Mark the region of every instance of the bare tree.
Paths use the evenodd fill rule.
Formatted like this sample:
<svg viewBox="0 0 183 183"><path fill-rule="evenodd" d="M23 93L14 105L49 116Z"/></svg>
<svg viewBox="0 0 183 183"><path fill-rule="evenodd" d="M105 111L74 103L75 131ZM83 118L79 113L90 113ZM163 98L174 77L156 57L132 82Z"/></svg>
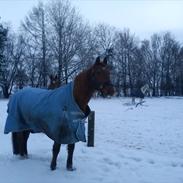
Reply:
<svg viewBox="0 0 183 183"><path fill-rule="evenodd" d="M4 49L7 38L7 29L4 28L3 25L0 24L0 80L2 83L2 75L3 71L5 68L5 62L3 52L4 54Z"/></svg>
<svg viewBox="0 0 183 183"><path fill-rule="evenodd" d="M173 77L172 79L173 73L173 63L175 59L174 56L174 50L176 43L176 42L172 37L170 33L166 33L163 37L163 41L161 49L161 53L160 54L162 62L161 67L161 92L162 94L167 96L168 95L172 95L174 90L173 81Z"/></svg>
<svg viewBox="0 0 183 183"><path fill-rule="evenodd" d="M76 10L71 5L69 1L60 0L62 1L55 0L50 3L48 8L49 16L50 27L49 28L51 34L50 35L50 48L52 49L56 62L57 60L58 66L58 76L63 82L67 83L70 76L71 76L75 69L76 64L75 64L77 59L75 59L75 57L80 50L81 50L83 38L85 35L85 30L86 28Z"/></svg>
<svg viewBox="0 0 183 183"><path fill-rule="evenodd" d="M176 82L176 87L175 92L176 90L176 95L181 95L182 97L183 93L183 71L182 73L183 69L183 47L180 47L179 50L179 56L175 66L176 69L175 74L176 72L175 84Z"/></svg>
<svg viewBox="0 0 183 183"><path fill-rule="evenodd" d="M28 47L30 47L30 44L33 49L36 48L36 56L40 64L39 63L39 68L38 72L39 76L39 86L44 87L48 86L47 85L47 76L49 71L48 62L48 54L47 35L48 34L47 30L46 11L44 6L43 3L39 3L38 6L33 8L32 10L22 23L22 27L26 34L29 38L29 43Z"/></svg>
<svg viewBox="0 0 183 183"><path fill-rule="evenodd" d="M114 47L115 31L116 31L115 28L109 25L105 24L99 24L94 28L94 32L93 30L94 34L93 35L94 37L96 42L96 46L97 54L100 55L104 53L106 53L106 51Z"/></svg>
<svg viewBox="0 0 183 183"><path fill-rule="evenodd" d="M135 70L134 63L136 59L137 62L137 55L138 45L135 36L130 34L130 32L128 29L121 32L117 32L116 35L115 50L116 56L115 54L116 60L116 64L118 77L118 81L117 86L123 89L123 93L126 97L127 93L127 89L131 88L131 90L134 86L137 79L137 74Z"/></svg>
<svg viewBox="0 0 183 183"><path fill-rule="evenodd" d="M22 62L23 56L24 45L21 36L16 36L15 34L11 33L10 34L10 29L7 36L7 40L6 42L4 51L3 56L4 61L5 65L3 66L5 66L2 73L2 79L0 83L0 84L3 90L4 97L7 98L8 98L11 93L16 77L17 72L18 68L18 65Z"/></svg>
<svg viewBox="0 0 183 183"><path fill-rule="evenodd" d="M160 55L161 41L161 37L157 34L155 34L151 36L151 40L150 41L146 40L142 41L141 50L143 58L145 62L144 62L146 69L145 68L147 83L153 90L153 96L158 95L159 86L160 82L160 70L161 62Z"/></svg>

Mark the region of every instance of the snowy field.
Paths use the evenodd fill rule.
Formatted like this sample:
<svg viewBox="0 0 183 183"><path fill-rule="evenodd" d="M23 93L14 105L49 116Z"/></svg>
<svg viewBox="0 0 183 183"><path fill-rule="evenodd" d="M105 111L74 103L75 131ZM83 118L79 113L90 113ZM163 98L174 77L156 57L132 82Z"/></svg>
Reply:
<svg viewBox="0 0 183 183"><path fill-rule="evenodd" d="M52 142L49 138L42 134L31 135L28 143L29 155L29 159L21 160L17 157L12 155L11 140L10 134L4 136L3 131L6 116L7 100L0 100L0 182L3 183L183 183L183 98L179 97L174 97L166 98L147 98L143 106L133 107L127 104L130 102L130 98L98 99L93 99L90 103L91 108L96 111L95 142L95 147L87 147L85 143L77 143L74 155L74 165L77 169L73 172L68 172L65 167L66 163L66 146L62 146L58 161L58 167L56 171L50 171L49 167L51 156Z"/></svg>

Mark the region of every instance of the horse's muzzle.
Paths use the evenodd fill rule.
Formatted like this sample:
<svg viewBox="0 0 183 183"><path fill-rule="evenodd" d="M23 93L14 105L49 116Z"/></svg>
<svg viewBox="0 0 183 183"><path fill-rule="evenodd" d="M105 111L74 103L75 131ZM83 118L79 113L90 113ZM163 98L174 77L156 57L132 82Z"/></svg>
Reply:
<svg viewBox="0 0 183 183"><path fill-rule="evenodd" d="M106 96L113 96L115 92L114 86L110 83L105 83L100 90L102 95L105 97Z"/></svg>

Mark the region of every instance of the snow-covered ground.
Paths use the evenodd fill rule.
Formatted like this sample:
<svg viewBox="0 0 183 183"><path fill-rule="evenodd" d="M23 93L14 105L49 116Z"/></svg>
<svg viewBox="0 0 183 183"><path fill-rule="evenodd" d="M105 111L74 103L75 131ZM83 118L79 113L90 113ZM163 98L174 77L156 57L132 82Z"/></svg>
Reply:
<svg viewBox="0 0 183 183"><path fill-rule="evenodd" d="M133 107L127 104L132 100L128 98L100 99L93 99L90 103L91 108L96 111L95 136L95 147L87 147L85 143L77 143L74 155L74 166L78 169L73 172L68 172L65 167L66 161L66 146L62 146L61 152L58 159L58 167L56 171L50 171L49 167L51 156L52 142L49 138L42 134L36 134L30 136L28 145L30 154L29 159L22 160L17 157L12 155L11 140L11 136L2 134L6 117L7 104L8 100L0 100L0 182L5 183L83 183L183 183L183 98L179 97L164 98L147 98L143 106Z"/></svg>

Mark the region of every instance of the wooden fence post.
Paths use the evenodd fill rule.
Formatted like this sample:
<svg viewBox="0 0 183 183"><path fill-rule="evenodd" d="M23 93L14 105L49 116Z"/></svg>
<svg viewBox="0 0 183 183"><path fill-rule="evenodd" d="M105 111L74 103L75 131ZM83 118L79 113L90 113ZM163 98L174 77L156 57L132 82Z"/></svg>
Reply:
<svg viewBox="0 0 183 183"><path fill-rule="evenodd" d="M88 139L87 146L90 147L94 147L94 135L95 121L95 112L93 111L91 111L90 115L88 117Z"/></svg>

